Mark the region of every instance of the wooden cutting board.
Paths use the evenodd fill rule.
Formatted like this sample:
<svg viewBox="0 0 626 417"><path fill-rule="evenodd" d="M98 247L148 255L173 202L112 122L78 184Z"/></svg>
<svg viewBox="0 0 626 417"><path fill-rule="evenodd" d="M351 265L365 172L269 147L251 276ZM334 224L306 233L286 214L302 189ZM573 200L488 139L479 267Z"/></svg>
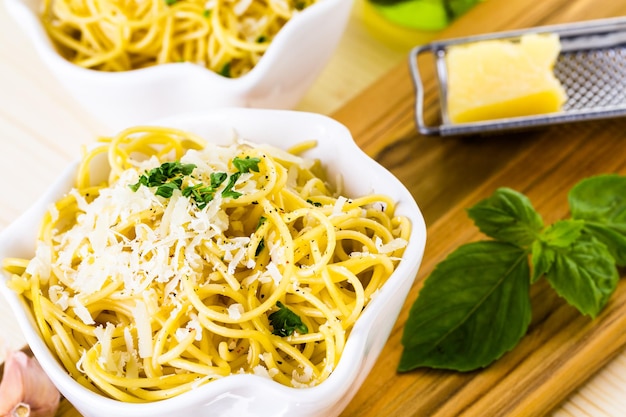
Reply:
<svg viewBox="0 0 626 417"><path fill-rule="evenodd" d="M368 378L342 416L419 416L527 416L544 415L554 410L578 387L625 348L626 340L626 279L622 281L604 312L594 320L584 317L556 296L543 280L532 288L533 320L527 335L514 350L486 369L465 374L424 369L404 374L395 372L402 350L400 339L410 306L416 298L423 281L443 258L461 244L484 238L468 218L465 210L501 186L513 188L527 195L547 224L568 216L567 191L579 181L592 175L612 172L626 174L626 118L557 126L522 133L456 138L425 137L417 133L414 120L414 93L407 62L397 67L332 116L347 126L361 147L400 178L411 191L423 212L428 226L427 247L419 274L386 346ZM626 13L626 3L612 0L488 0L473 9L440 35L441 39L616 16ZM438 89L433 72L424 70L426 120L436 120L438 111Z"/></svg>

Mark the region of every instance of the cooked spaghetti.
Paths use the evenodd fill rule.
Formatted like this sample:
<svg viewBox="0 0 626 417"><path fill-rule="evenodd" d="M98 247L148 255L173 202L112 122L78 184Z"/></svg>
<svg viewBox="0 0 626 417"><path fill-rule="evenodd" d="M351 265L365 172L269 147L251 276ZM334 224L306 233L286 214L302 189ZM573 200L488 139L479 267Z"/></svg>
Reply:
<svg viewBox="0 0 626 417"><path fill-rule="evenodd" d="M348 334L361 312L396 268L410 235L409 219L394 215L395 202L381 194L349 199L332 190L322 174L321 163L299 155L316 144L306 142L289 151L236 139L228 146L217 146L187 132L166 128L140 127L127 130L85 154L78 171L76 186L50 208L44 217L33 259L5 259L4 267L10 274L9 286L23 296L31 308L44 340L75 380L93 390L125 402L148 402L172 397L212 380L236 373L258 374L288 386L301 388L319 384L333 372L343 351ZM111 173L103 184L96 184L90 169L98 158L107 158Z"/></svg>
<svg viewBox="0 0 626 417"><path fill-rule="evenodd" d="M43 23L49 35L65 58L82 67L105 71L124 71L167 63L189 62L201 65L232 79L250 71L262 57L276 35L293 16L312 4L317 0L44 0Z"/></svg>

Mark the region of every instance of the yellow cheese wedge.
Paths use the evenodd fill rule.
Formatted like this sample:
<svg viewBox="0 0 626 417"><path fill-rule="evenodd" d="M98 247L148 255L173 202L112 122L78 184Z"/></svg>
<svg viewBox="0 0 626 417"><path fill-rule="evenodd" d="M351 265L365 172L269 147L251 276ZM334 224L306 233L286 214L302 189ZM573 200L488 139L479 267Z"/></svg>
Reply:
<svg viewBox="0 0 626 417"><path fill-rule="evenodd" d="M519 41L503 40L491 40L450 47L446 55L448 78L447 110L451 123L461 123L540 114L555 112L561 109L566 97L565 91L552 71L560 50L560 42L557 34L529 34L521 37Z"/></svg>

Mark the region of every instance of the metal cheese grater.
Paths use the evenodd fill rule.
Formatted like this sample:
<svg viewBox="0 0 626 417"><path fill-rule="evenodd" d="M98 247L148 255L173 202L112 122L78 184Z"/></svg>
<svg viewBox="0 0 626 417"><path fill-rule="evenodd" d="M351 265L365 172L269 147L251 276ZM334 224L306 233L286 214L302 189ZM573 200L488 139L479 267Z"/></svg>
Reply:
<svg viewBox="0 0 626 417"><path fill-rule="evenodd" d="M422 134L446 136L463 135L513 130L519 130L555 124L626 116L626 17L567 24L538 27L530 29L489 34L434 42L413 48L409 55L410 70L416 92L415 116L418 129ZM561 43L561 52L555 65L554 72L566 91L568 98L561 111L554 113L467 123L451 123L448 118L446 98L447 92L447 73L445 61L447 48L451 46L492 39L507 39L514 40L527 33L555 33L559 35ZM439 98L441 110L441 124L433 126L427 126L424 121L423 86L417 59L419 54L432 53L439 85Z"/></svg>

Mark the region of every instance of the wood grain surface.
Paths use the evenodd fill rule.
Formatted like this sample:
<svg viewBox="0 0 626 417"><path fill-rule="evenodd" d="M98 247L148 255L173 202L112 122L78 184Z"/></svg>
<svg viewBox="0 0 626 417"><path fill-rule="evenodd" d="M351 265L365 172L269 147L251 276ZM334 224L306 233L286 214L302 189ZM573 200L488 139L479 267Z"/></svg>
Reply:
<svg viewBox="0 0 626 417"><path fill-rule="evenodd" d="M512 134L450 138L424 137L417 133L414 121L414 92L407 63L403 63L333 115L348 127L361 147L400 178L412 192L423 212L428 226L428 239L422 267L384 351L362 388L342 416L528 416L545 415L556 409L571 393L604 365L622 351L626 343L626 283L622 280L616 293L602 314L595 321L582 316L553 293L543 280L532 288L533 320L528 334L514 350L486 369L465 374L424 369L402 374L395 372L402 350L400 339L410 306L417 296L422 283L437 263L459 245L484 238L466 215L466 209L502 186L513 188L527 195L547 224L568 216L567 191L579 181L591 175L614 172L626 175L626 119L571 124ZM524 0L490 0L479 5L441 34L442 39L507 30L609 17L626 14L626 3L609 0L546 0L539 2ZM425 71L424 76L427 120L435 120L438 109L437 83L432 72Z"/></svg>

